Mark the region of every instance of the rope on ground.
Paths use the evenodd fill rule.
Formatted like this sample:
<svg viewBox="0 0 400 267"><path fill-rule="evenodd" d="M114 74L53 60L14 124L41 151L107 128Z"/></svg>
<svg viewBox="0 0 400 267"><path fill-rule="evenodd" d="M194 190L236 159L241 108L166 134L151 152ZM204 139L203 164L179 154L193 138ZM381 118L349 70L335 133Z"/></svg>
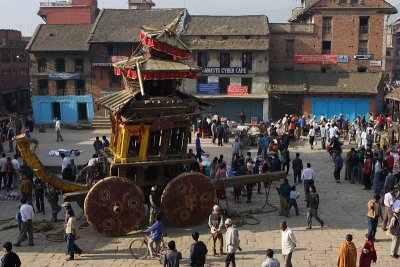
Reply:
<svg viewBox="0 0 400 267"><path fill-rule="evenodd" d="M53 224L51 222L47 221L44 221L40 222L34 222L33 225L33 231L36 233L41 233L46 232L52 230L53 230Z"/></svg>
<svg viewBox="0 0 400 267"><path fill-rule="evenodd" d="M51 242L66 242L65 231L66 230L62 230L52 233L46 235L46 240L50 241ZM76 235L75 240L79 239L79 236L77 236Z"/></svg>
<svg viewBox="0 0 400 267"><path fill-rule="evenodd" d="M260 222L262 221L253 215L259 214L263 214L270 213L276 211L276 209L268 210L266 210L258 208L259 209L251 209L243 211L240 211L226 210L224 215L232 219L233 223L237 226L250 225L256 225L262 223Z"/></svg>

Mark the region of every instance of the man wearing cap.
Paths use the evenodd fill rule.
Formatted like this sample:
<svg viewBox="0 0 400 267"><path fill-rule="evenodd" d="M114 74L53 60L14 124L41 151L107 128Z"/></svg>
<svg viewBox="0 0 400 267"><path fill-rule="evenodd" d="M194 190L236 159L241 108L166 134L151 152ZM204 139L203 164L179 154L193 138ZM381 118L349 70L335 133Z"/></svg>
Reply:
<svg viewBox="0 0 400 267"><path fill-rule="evenodd" d="M294 234L291 229L287 227L287 224L285 220L280 223L281 235L282 254L285 262L285 266L288 267L293 267L292 263L291 261L293 252L295 251L297 240Z"/></svg>
<svg viewBox="0 0 400 267"><path fill-rule="evenodd" d="M10 242L5 242L3 245L5 252L4 256L1 259L1 267L19 267L21 266L21 262L20 259L16 253L12 251L12 243Z"/></svg>
<svg viewBox="0 0 400 267"><path fill-rule="evenodd" d="M208 252L206 245L201 241L197 240L199 239L199 234L197 231L192 233L192 237L194 241L191 246L190 251L190 266L197 267L204 267L206 259L206 255Z"/></svg>
<svg viewBox="0 0 400 267"><path fill-rule="evenodd" d="M26 199L22 198L21 201L22 204L20 208L20 211L22 219L22 225L20 233L18 240L15 244L15 247L20 247L22 241L27 233L28 233L29 239L29 245L32 246L34 245L33 240L33 227L34 211L32 206L28 204Z"/></svg>
<svg viewBox="0 0 400 267"><path fill-rule="evenodd" d="M157 185L154 185L151 189L151 191L149 197L149 226L153 225L155 222L157 217L160 213L160 200L157 191Z"/></svg>
<svg viewBox="0 0 400 267"><path fill-rule="evenodd" d="M209 226L211 230L212 240L212 250L214 257L216 254L216 249L215 247L217 239L219 240L219 255L221 256L223 253L223 240L222 229L224 225L223 217L220 212L220 207L217 205L213 205L213 210L210 216L209 217L208 226Z"/></svg>
<svg viewBox="0 0 400 267"><path fill-rule="evenodd" d="M400 221L399 223L400 208L396 208L393 213L393 215L391 219L390 218L390 223L388 228L390 233L392 236L391 250L390 253L391 257L395 258L399 258L398 252L400 244Z"/></svg>
<svg viewBox="0 0 400 267"><path fill-rule="evenodd" d="M231 219L227 218L225 221L225 228L227 229L226 234L226 239L225 237L227 249L227 255L225 261L225 267L229 267L231 262L233 267L236 267L235 258L235 254L237 250L241 251L240 244L239 234L237 229L236 228L233 224Z"/></svg>

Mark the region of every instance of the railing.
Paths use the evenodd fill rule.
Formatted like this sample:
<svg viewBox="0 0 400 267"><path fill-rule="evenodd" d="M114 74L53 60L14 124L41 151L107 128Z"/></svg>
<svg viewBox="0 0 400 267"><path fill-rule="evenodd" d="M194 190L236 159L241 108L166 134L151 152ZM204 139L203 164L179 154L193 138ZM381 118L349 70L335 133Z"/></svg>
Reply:
<svg viewBox="0 0 400 267"><path fill-rule="evenodd" d="M55 2L40 2L40 7L57 7L72 6L72 3L67 1L57 1Z"/></svg>

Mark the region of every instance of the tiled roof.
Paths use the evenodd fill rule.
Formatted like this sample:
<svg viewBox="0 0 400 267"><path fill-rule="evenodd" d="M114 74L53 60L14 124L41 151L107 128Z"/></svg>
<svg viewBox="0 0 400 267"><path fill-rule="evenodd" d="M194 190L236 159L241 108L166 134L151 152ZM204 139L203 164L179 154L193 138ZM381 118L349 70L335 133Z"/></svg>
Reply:
<svg viewBox="0 0 400 267"><path fill-rule="evenodd" d="M385 97L387 99L395 100L396 101L400 101L400 88L396 88L398 89L395 89L389 92Z"/></svg>
<svg viewBox="0 0 400 267"><path fill-rule="evenodd" d="M193 37L183 39L193 51L196 50L265 50L265 51L269 49L269 42L267 38L261 39L263 38L252 38L248 39L242 38L229 38L225 40L206 39L202 39L198 37Z"/></svg>
<svg viewBox="0 0 400 267"><path fill-rule="evenodd" d="M103 97L95 101L99 104L99 105L115 113L119 112L122 109L132 100L134 99L136 94L140 92L136 91L138 92L132 92L128 90L122 90L122 91L109 95Z"/></svg>
<svg viewBox="0 0 400 267"><path fill-rule="evenodd" d="M269 78L270 80L269 93L278 93L282 94L289 93L308 93L331 94L367 94L372 95L378 93L378 88L382 80L382 73L378 72L374 73L327 73L313 72L291 71L271 71Z"/></svg>
<svg viewBox="0 0 400 267"><path fill-rule="evenodd" d="M92 26L91 24L83 25L84 24L76 25L60 25L41 24L37 28L27 47L28 51L36 52L45 51L89 51L89 45L87 42L88 37L91 30Z"/></svg>

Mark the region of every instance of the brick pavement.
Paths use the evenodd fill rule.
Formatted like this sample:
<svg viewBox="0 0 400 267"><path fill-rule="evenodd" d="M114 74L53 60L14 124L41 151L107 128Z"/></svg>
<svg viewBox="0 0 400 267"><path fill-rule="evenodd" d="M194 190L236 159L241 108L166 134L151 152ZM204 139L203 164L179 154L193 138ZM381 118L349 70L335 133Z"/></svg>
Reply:
<svg viewBox="0 0 400 267"><path fill-rule="evenodd" d="M364 236L367 231L366 205L372 194L372 191L362 191L360 185L351 185L346 182L335 184L333 177L333 162L325 151L319 150L310 151L303 143L300 143L292 149L291 157L297 151L301 152L304 163L311 162L317 173L316 186L320 195L321 202L319 212L320 217L324 220L326 227L322 229L318 226L311 230L305 230L306 224L306 214L303 190L303 186L297 186L301 194L299 201L300 216L290 216L287 220L288 224L294 231L299 241L297 249L293 257L294 266L336 266L338 250L347 233L353 234L356 247L360 250L364 242ZM123 237L113 238L104 237L96 232L89 226L77 230L80 237L77 242L84 251L83 256L78 256L76 261L70 262L65 262L65 244L50 242L45 239L45 234L35 234L35 247L30 247L23 243L23 247L14 249L22 258L23 266L33 267L52 266L160 266L156 260L134 260L127 249L132 238L141 238L141 235L129 234ZM277 212L255 215L262 221L258 225L246 225L239 228L241 243L243 251L237 253L237 266L259 266L265 257L266 248L273 248L277 257L281 262L279 222L285 217L278 216ZM182 264L188 264L189 248L191 241L190 233L194 230L200 231L200 239L209 244L209 232L205 220L201 225L184 229L171 226L165 227L168 234L167 241L172 239L176 241L178 250L182 251L184 259ZM378 262L375 266L389 267L400 266L400 260L395 260L389 257L390 240L386 237L382 231L378 230L376 247L378 254ZM90 131L75 131L70 143L79 147L83 147L89 151L92 143L91 139L97 134ZM266 199L263 195L254 194L254 200L252 204L234 204L228 193L230 209L241 210L260 208ZM19 203L15 202L0 202L0 219L14 218ZM210 144L207 140L203 142L204 150L214 156L223 153L229 163L231 150L230 145L221 148ZM17 229L0 231L0 243L9 240L15 242L17 235ZM208 256L207 261L208 266L223 266L223 258ZM278 197L276 192L273 188L270 201L274 205L278 206ZM36 220L49 220L51 215L37 215ZM44 140L42 147L51 147L53 142ZM56 223L55 229L62 230L62 223ZM44 157L44 164L55 159ZM75 206L78 216L83 212ZM78 222L85 223L84 216ZM47 202L46 211L50 213ZM293 180L291 175L289 181Z"/></svg>

